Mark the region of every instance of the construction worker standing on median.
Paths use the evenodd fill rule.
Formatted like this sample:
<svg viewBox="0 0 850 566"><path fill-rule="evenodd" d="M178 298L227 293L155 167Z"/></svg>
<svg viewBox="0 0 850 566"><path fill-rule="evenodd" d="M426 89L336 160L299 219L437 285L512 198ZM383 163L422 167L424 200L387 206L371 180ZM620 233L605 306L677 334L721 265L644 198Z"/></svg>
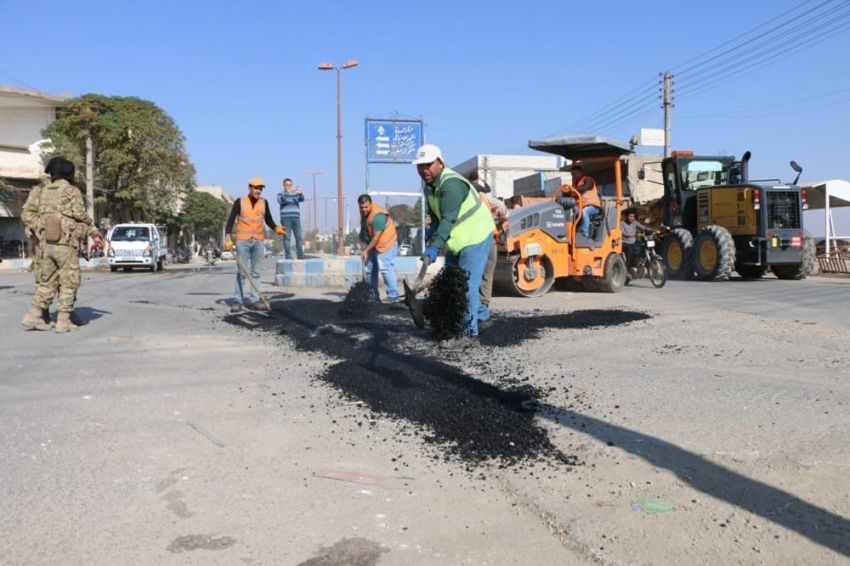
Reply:
<svg viewBox="0 0 850 566"><path fill-rule="evenodd" d="M595 181L589 176L585 175L581 166L575 163L570 170L573 187L577 190L581 197L580 203L581 219L580 231L583 236L589 237L590 229L590 220L592 216L600 212L600 201Z"/></svg>
<svg viewBox="0 0 850 566"><path fill-rule="evenodd" d="M50 175L50 183L29 197L22 209L21 219L39 240L40 255L37 274L38 284L29 310L22 321L23 325L36 330L50 330L51 326L43 320L43 314L58 293L56 332L69 332L79 328L71 320L78 289L81 283L81 271L79 261L79 225L83 225L85 234L101 244L103 240L87 210L80 190L72 184L75 172L74 164L62 157L54 157L44 171Z"/></svg>
<svg viewBox="0 0 850 566"><path fill-rule="evenodd" d="M397 286L397 279L394 269L393 261L398 251L398 238L395 225L387 210L373 202L369 194L363 194L358 197L358 204L361 217L360 239L365 247L360 255L365 264L365 278L372 288L375 300L380 299L378 273L383 277L387 296L383 302L388 304L395 303L401 300Z"/></svg>
<svg viewBox="0 0 850 566"><path fill-rule="evenodd" d="M226 234L231 234L235 244L236 256L244 267L249 270L256 287L259 288L261 283L259 271L259 266L265 254L265 223L279 235L286 235L285 227L276 225L267 202L261 195L265 187L264 181L257 176L249 180L247 195L234 202L225 229ZM263 311L265 307L261 302L257 290L249 283L250 300L245 302L245 290L246 278L242 270L237 268L234 302L231 307L231 313L239 312L245 307Z"/></svg>
<svg viewBox="0 0 850 566"><path fill-rule="evenodd" d="M483 275L493 243L493 222L489 208L473 185L468 180L445 165L440 148L427 143L417 150L413 163L424 183L424 194L428 207L431 224L426 236L427 247L422 257L433 263L444 245L447 251L445 264L457 266L468 273L467 304L461 334L441 343L441 348L460 349L478 346L478 321L490 320L489 310L480 302L479 291Z"/></svg>
<svg viewBox="0 0 850 566"><path fill-rule="evenodd" d="M292 259L290 244L290 236L294 237L295 241L297 259L304 259L303 242L300 214L300 205L305 199L300 186L293 189L293 181L288 178L283 181L284 192L278 193L277 198L280 209L280 217L281 225L285 227L287 233L283 238L283 246L285 259Z"/></svg>

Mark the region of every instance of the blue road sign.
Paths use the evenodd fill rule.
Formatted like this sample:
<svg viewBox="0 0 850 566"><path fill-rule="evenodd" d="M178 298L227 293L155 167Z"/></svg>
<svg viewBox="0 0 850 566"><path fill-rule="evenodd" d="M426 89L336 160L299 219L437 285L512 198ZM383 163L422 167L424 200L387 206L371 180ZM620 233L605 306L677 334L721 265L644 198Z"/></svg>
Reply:
<svg viewBox="0 0 850 566"><path fill-rule="evenodd" d="M367 163L412 163L416 150L423 144L423 122L418 120L376 120L366 119Z"/></svg>

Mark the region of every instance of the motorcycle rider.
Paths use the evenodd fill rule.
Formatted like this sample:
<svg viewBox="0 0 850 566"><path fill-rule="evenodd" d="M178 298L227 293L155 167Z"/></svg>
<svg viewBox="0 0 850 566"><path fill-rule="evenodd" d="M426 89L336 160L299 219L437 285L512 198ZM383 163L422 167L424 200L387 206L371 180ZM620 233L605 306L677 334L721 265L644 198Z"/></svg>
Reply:
<svg viewBox="0 0 850 566"><path fill-rule="evenodd" d="M634 264L637 230L641 230L645 232L655 233L655 231L643 225L636 220L636 211L633 207L624 211L624 218L621 222L620 226L622 234L622 247L630 277L634 275L636 269Z"/></svg>

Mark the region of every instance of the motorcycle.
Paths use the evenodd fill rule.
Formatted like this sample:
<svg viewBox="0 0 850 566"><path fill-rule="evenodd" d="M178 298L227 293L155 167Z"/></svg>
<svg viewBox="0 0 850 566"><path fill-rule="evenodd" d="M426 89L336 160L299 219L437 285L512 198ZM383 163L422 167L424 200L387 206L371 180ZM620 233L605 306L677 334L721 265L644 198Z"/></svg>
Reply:
<svg viewBox="0 0 850 566"><path fill-rule="evenodd" d="M205 253L206 253L206 261L207 265L211 266L215 264L217 258L216 257L215 250L211 249L207 249Z"/></svg>
<svg viewBox="0 0 850 566"><path fill-rule="evenodd" d="M638 239L634 249L633 266L630 267L627 279L627 285L630 281L648 277L654 287L659 288L664 286L667 279L667 275L664 263L661 257L655 250L656 241L653 233L638 235Z"/></svg>

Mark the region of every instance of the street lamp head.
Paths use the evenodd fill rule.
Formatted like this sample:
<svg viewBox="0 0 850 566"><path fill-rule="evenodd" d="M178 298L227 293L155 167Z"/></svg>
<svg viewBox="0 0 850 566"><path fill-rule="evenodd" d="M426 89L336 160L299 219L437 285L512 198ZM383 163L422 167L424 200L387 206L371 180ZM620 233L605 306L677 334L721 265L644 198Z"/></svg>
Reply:
<svg viewBox="0 0 850 566"><path fill-rule="evenodd" d="M358 65L358 61L353 59L348 61L341 67L344 69L354 67Z"/></svg>
<svg viewBox="0 0 850 566"><path fill-rule="evenodd" d="M321 70L333 70L334 66L330 63L324 62L318 65L318 69Z"/></svg>

